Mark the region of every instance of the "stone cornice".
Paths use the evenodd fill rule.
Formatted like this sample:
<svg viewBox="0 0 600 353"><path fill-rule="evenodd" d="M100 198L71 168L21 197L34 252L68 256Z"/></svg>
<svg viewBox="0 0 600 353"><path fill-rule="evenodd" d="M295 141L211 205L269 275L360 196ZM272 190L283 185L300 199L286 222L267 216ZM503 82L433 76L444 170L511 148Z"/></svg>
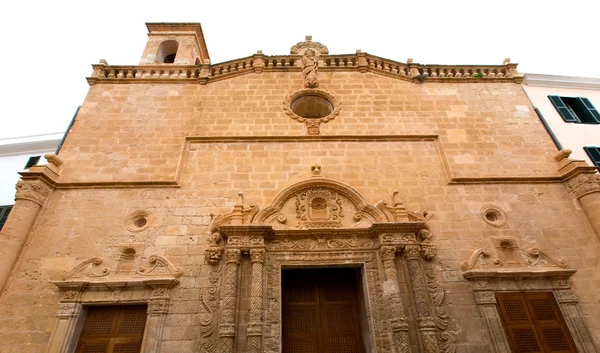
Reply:
<svg viewBox="0 0 600 353"><path fill-rule="evenodd" d="M579 77L550 75L534 74L528 74L530 73L524 75L523 85L545 87L566 88L575 89L596 90L600 90L600 78Z"/></svg>
<svg viewBox="0 0 600 353"><path fill-rule="evenodd" d="M90 85L102 83L171 83L204 84L254 72L278 72L301 71L302 67L301 55L267 56L259 52L255 55L217 64L186 65L164 64L148 65L112 66L104 63L92 65L94 70L92 76L87 79ZM403 63L360 52L355 54L337 55L320 55L319 60L319 71L323 72L340 71L352 71L369 72L416 83L429 82L504 82L521 83L524 77L516 71L517 64L511 63L506 63L502 65L429 65L409 62Z"/></svg>
<svg viewBox="0 0 600 353"><path fill-rule="evenodd" d="M576 269L560 269L542 268L538 269L522 268L504 268L502 269L480 269L470 270L463 272L463 276L467 279L471 280L476 279L490 278L509 277L513 278L516 277L569 277L576 273Z"/></svg>

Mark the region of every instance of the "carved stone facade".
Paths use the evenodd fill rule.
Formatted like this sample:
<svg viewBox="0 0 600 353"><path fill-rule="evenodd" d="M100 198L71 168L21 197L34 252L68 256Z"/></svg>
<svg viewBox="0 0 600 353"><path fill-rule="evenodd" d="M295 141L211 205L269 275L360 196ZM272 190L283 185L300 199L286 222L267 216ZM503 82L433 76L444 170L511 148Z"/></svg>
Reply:
<svg viewBox="0 0 600 353"><path fill-rule="evenodd" d="M346 55L331 55L327 47L308 38L292 47L289 55L257 54L219 64L211 64L199 24L149 24L150 36L140 66L94 65L88 95L58 156L48 156L49 164L32 167L17 186L16 204L0 235L0 351L37 352L73 352L91 305L147 305L147 323L142 351L194 353L282 352L284 347L282 286L287 272L345 267L356 276L357 310L365 353L510 352L495 300L497 293L552 292L580 352L596 352L600 336L600 305L598 259L600 255L600 191L594 168L568 158L567 150L557 154L521 87L516 65L426 65L388 60L360 51ZM181 41L174 64L156 63L156 58L167 54L163 41Z"/></svg>

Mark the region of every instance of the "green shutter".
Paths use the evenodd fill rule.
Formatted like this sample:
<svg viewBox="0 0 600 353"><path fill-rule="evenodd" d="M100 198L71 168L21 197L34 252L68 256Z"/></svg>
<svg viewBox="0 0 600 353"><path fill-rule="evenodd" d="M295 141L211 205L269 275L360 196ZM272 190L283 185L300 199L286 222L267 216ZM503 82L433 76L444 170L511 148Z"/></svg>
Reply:
<svg viewBox="0 0 600 353"><path fill-rule="evenodd" d="M594 118L598 124L599 122L600 124L600 114L592 104L589 100L588 98L582 97L577 98L582 102L585 107Z"/></svg>
<svg viewBox="0 0 600 353"><path fill-rule="evenodd" d="M583 148L592 161L599 169L600 171L600 148L596 147L587 146Z"/></svg>
<svg viewBox="0 0 600 353"><path fill-rule="evenodd" d="M0 206L0 230L3 228L3 224L4 225L13 206L11 205L7 206Z"/></svg>
<svg viewBox="0 0 600 353"><path fill-rule="evenodd" d="M548 96L548 97L555 107L565 122L579 122L579 119L571 112L560 98L559 96Z"/></svg>

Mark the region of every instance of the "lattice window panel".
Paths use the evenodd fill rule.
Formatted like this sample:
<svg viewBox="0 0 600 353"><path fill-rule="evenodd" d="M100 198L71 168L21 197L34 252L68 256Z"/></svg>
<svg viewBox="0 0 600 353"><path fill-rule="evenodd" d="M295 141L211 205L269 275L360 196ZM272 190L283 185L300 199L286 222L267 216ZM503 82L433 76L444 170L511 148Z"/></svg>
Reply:
<svg viewBox="0 0 600 353"><path fill-rule="evenodd" d="M318 351L317 345L317 341L313 339L289 339L286 348L286 353L317 353Z"/></svg>
<svg viewBox="0 0 600 353"><path fill-rule="evenodd" d="M354 332L354 324L352 308L348 307L349 308L331 309L326 309L326 315L328 330L330 332Z"/></svg>
<svg viewBox="0 0 600 353"><path fill-rule="evenodd" d="M533 310L534 315L536 320L556 320L557 318L554 312L552 302L547 300L537 299L530 299L529 302Z"/></svg>
<svg viewBox="0 0 600 353"><path fill-rule="evenodd" d="M328 339L329 349L329 353L357 353L357 345L356 340L352 337L332 337Z"/></svg>
<svg viewBox="0 0 600 353"><path fill-rule="evenodd" d="M570 347L567 338L563 332L560 328L543 328L541 330L546 344L550 347L551 351L569 351Z"/></svg>
<svg viewBox="0 0 600 353"><path fill-rule="evenodd" d="M529 320L525 306L522 300L513 300L507 299L509 300L504 300L504 308L507 316L509 320L514 321L527 321Z"/></svg>
<svg viewBox="0 0 600 353"><path fill-rule="evenodd" d="M517 351L520 353L543 352L540 348L533 329L529 328L523 329L518 329L511 329L515 340Z"/></svg>
<svg viewBox="0 0 600 353"><path fill-rule="evenodd" d="M86 334L89 336L106 336L110 335L114 322L119 312L111 309L105 310L95 310L91 307L89 318L89 326L87 326L87 330Z"/></svg>
<svg viewBox="0 0 600 353"><path fill-rule="evenodd" d="M140 345L138 344L115 344L112 353L139 353L140 349Z"/></svg>
<svg viewBox="0 0 600 353"><path fill-rule="evenodd" d="M146 320L146 316L145 307L140 309L127 311L119 330L119 334L138 334L143 333L145 326Z"/></svg>
<svg viewBox="0 0 600 353"><path fill-rule="evenodd" d="M292 334L313 333L317 332L316 319L316 313L315 309L303 309L301 310L292 310L288 313L287 322L287 333Z"/></svg>
<svg viewBox="0 0 600 353"><path fill-rule="evenodd" d="M315 291L313 287L297 287L290 291L289 290L287 301L290 303L294 303L315 302Z"/></svg>
<svg viewBox="0 0 600 353"><path fill-rule="evenodd" d="M352 300L351 293L348 288L344 287L326 287L324 290L324 298L326 302L346 302Z"/></svg>
<svg viewBox="0 0 600 353"><path fill-rule="evenodd" d="M105 344L86 344L83 348L82 353L105 353L109 345Z"/></svg>

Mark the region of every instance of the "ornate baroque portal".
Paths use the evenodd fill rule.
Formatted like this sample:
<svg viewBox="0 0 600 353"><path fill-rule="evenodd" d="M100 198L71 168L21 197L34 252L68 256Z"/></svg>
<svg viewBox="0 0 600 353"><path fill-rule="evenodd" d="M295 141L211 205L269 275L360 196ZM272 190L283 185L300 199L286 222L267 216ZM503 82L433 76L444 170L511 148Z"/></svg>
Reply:
<svg viewBox="0 0 600 353"><path fill-rule="evenodd" d="M408 212L393 193L391 205L383 200L372 206L354 189L337 181L323 178L319 166L313 166L311 178L291 186L280 192L271 205L260 211L257 205L244 206L243 195L238 193L238 201L231 213L216 217L211 226L210 244L205 256L211 270L210 288L203 291L203 337L199 348L201 352L281 352L282 334L281 312L282 308L281 288L282 268L330 267L359 267L361 276L364 340L367 352L410 352L419 346L419 352L454 352L454 338L447 330L449 322L445 309L445 292L434 271L436 248L427 221L427 212ZM247 255L249 259L251 276L239 276L240 264ZM236 306L243 300L250 303L247 313ZM409 334L409 317L413 318L414 326L418 333ZM239 287L244 278L250 290L240 292ZM406 293L412 302L406 306L400 293ZM249 298L238 298L239 293L249 293ZM401 272L406 274L406 280L401 282ZM406 307L414 308L414 312L407 312ZM399 283L407 283L407 288L402 288Z"/></svg>

